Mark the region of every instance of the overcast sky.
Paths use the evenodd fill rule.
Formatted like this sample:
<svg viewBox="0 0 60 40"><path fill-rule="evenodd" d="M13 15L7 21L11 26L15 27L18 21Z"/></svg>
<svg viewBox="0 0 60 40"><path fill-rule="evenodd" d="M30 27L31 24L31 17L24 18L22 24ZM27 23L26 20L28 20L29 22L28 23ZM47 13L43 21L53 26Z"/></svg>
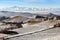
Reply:
<svg viewBox="0 0 60 40"><path fill-rule="evenodd" d="M60 0L0 0L0 8L4 8L14 6L25 6L32 7L30 6L37 7L58 7L56 8L60 7Z"/></svg>

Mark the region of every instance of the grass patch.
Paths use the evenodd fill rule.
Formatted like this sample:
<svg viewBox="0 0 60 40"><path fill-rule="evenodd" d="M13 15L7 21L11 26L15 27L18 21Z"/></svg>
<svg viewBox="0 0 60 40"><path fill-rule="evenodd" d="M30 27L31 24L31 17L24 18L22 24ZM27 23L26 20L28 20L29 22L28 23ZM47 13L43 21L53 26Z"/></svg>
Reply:
<svg viewBox="0 0 60 40"><path fill-rule="evenodd" d="M27 22L27 23L32 24L34 24L42 22L41 19L32 19L28 21Z"/></svg>

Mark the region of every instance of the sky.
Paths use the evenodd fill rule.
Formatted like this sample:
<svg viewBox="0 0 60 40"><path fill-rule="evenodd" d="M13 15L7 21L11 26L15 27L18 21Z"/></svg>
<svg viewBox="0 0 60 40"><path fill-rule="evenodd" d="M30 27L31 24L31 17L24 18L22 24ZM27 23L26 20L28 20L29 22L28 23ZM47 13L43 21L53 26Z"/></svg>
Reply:
<svg viewBox="0 0 60 40"><path fill-rule="evenodd" d="M58 7L56 8L60 7L60 0L0 0L0 8L5 8L15 6L21 6L25 7L23 6L32 7L48 7L49 9L49 7L53 8L54 7Z"/></svg>

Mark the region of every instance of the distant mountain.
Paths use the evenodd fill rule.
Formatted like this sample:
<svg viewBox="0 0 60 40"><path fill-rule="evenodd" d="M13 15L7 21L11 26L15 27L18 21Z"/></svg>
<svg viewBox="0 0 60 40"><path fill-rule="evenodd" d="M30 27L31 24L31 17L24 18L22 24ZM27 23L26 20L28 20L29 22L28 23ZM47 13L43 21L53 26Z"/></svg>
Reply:
<svg viewBox="0 0 60 40"><path fill-rule="evenodd" d="M4 16L11 17L18 16L22 16L30 18L34 18L38 15L39 16L48 17L46 16L50 17L48 16L60 16L59 14L57 15L57 12L56 14L52 12L48 13L50 12L47 13L46 11L45 15L43 11L42 13L40 12L41 13L36 13L24 12L17 12L5 11L0 11L0 16Z"/></svg>
<svg viewBox="0 0 60 40"><path fill-rule="evenodd" d="M46 16L51 17L53 17L60 16L52 13L50 13Z"/></svg>
<svg viewBox="0 0 60 40"><path fill-rule="evenodd" d="M17 12L5 11L0 11L0 16L7 16L11 17L18 16L30 17L30 18L36 16L32 13L26 12Z"/></svg>
<svg viewBox="0 0 60 40"><path fill-rule="evenodd" d="M49 13L47 14L34 14L36 15L46 17L53 17L60 16L60 15L58 15L53 13Z"/></svg>

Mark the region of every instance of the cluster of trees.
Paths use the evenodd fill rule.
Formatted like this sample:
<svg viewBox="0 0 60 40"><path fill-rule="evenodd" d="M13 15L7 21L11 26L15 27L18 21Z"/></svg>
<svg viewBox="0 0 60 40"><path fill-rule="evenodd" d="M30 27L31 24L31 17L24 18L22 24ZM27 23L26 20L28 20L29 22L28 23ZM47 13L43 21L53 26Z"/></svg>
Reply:
<svg viewBox="0 0 60 40"><path fill-rule="evenodd" d="M0 16L0 21L7 19L11 18L10 17L2 16L1 18Z"/></svg>

